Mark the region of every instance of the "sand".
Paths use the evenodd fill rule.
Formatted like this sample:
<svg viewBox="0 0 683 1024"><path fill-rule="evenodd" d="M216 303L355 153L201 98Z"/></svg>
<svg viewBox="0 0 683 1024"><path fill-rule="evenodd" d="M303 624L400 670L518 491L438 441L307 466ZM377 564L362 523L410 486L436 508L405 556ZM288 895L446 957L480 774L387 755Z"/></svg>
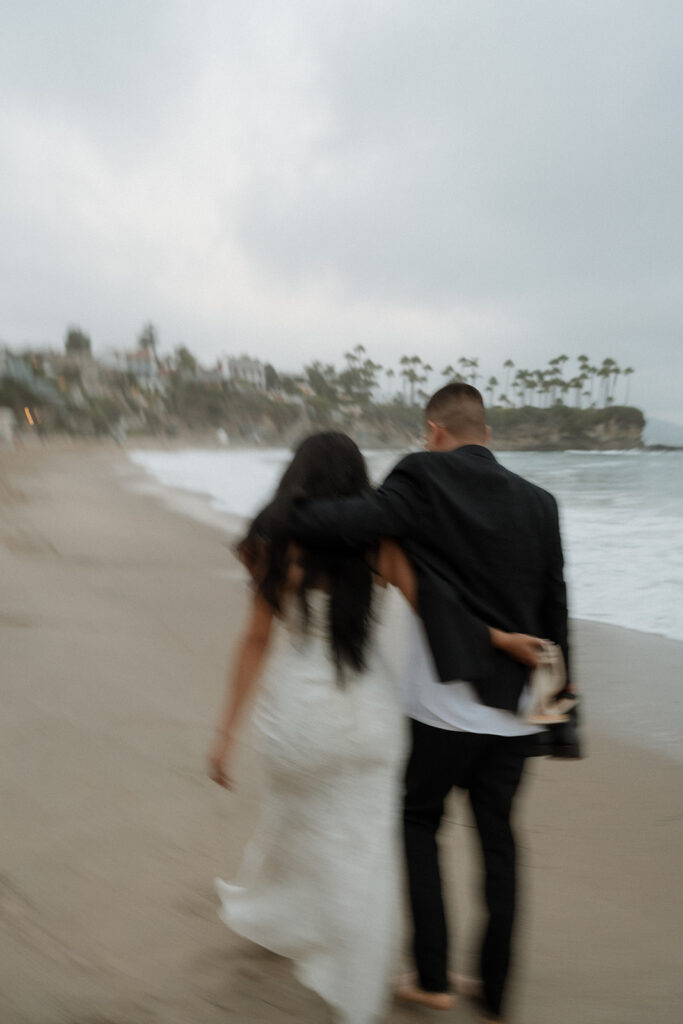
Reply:
<svg viewBox="0 0 683 1024"><path fill-rule="evenodd" d="M212 878L231 876L258 813L259 769L245 736L237 767L239 790L229 795L204 777L204 758L223 691L226 660L245 611L244 576L227 549L231 524L191 497L165 502L113 444L53 443L0 453L0 755L2 784L0 850L0 1021L4 1024L218 1024L222 1022L325 1022L326 1007L293 980L287 963L233 936L217 919ZM619 677L645 684L656 701L658 676L670 679L683 662L683 644L590 623L574 624L577 673L594 710L586 731L590 756L582 762L531 761L519 808L522 908L509 1013L511 1024L588 1022L634 1024L678 1021L683 1011L682 931L683 766L609 734L609 722L619 715ZM462 801L453 800L443 835L452 917L457 924L457 966L469 967L475 945L479 881L473 830ZM387 1020L406 1023L434 1017L393 1006ZM473 1021L471 1007L464 1002L438 1020Z"/></svg>

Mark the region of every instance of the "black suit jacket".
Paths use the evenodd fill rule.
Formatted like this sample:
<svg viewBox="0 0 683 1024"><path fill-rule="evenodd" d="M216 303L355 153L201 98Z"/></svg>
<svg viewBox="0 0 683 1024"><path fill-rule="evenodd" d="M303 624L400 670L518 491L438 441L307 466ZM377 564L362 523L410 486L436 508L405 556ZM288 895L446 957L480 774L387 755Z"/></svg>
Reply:
<svg viewBox="0 0 683 1024"><path fill-rule="evenodd" d="M473 682L483 703L515 711L529 670L491 647L487 626L541 636L560 644L569 668L566 594L557 506L551 494L502 467L488 449L478 445L467 445L448 452L411 454L400 461L378 490L354 498L315 501L296 508L292 532L306 544L344 543L354 548L365 547L383 537L397 538L416 571L418 586L418 610L424 624L438 677L444 682L462 679Z"/></svg>

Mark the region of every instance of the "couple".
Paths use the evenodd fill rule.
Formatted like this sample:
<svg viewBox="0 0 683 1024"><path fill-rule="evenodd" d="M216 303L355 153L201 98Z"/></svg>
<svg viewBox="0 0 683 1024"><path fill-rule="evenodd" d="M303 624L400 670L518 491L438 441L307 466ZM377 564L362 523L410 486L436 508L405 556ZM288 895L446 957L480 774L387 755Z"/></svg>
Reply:
<svg viewBox="0 0 683 1024"><path fill-rule="evenodd" d="M477 389L459 382L435 393L426 408L427 451L404 457L377 491L370 490L363 458L354 443L342 434L318 434L302 442L272 501L256 518L239 549L255 583L250 619L232 665L226 705L209 759L212 778L228 786L234 731L253 690L259 689L254 716L268 778L261 823L247 850L237 885L218 882L222 919L243 936L294 960L300 980L320 994L345 1024L373 1024L385 1008L396 943L400 881L397 811L403 787L403 822L416 977L398 990L403 999L437 1009L450 1009L447 936L436 843L445 797L454 786L467 790L481 844L488 915L481 951L481 1007L484 1020L499 1021L508 971L515 906L515 850L509 815L527 755L536 751L537 728L522 720L530 665L536 664L542 636L556 642L567 656L567 615L557 508L552 496L500 466L489 450L483 402ZM387 606L389 585L406 598L402 633L408 647L397 682L388 648L396 643ZM405 714L411 731L406 744Z"/></svg>

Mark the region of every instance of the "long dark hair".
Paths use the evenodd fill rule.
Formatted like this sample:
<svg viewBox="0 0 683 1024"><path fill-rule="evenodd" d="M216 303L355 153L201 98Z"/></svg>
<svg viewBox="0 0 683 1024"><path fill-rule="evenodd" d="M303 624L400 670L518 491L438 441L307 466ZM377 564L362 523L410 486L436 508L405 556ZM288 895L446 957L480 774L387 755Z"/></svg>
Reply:
<svg viewBox="0 0 683 1024"><path fill-rule="evenodd" d="M291 563L290 519L294 503L300 500L323 498L341 498L360 494L370 486L364 459L356 444L345 434L337 432L321 432L308 437L298 447L291 462L283 474L273 499L254 519L245 537L237 546L238 555L251 571L258 591L277 613L282 613L282 602ZM341 681L345 666L360 671L365 665L365 648L371 618L372 574L363 551L354 551L337 547L302 547L299 563L303 574L296 593L303 612L305 629L309 622L308 590L313 587L324 587L330 595L328 634L331 655Z"/></svg>

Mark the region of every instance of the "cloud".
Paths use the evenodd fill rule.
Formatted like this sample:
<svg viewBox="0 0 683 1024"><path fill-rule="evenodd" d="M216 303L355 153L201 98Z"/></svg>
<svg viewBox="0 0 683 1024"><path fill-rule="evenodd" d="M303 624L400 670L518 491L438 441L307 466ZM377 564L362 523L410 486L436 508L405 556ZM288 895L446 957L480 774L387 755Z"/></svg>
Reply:
<svg viewBox="0 0 683 1024"><path fill-rule="evenodd" d="M145 320L155 320L168 346L184 341L204 356L249 348L282 365L322 356L333 359L360 341L382 362L421 350L436 364L470 352L495 369L508 354L531 366L558 352L606 354L637 367L633 396L660 409L679 405L673 381L683 368L679 345L681 256L679 180L682 152L677 80L683 16L674 2L529 2L377 2L130 3L28 3L4 11L0 45L0 164L3 237L0 336L12 343L59 338L72 320L81 321L99 343L129 344Z"/></svg>

